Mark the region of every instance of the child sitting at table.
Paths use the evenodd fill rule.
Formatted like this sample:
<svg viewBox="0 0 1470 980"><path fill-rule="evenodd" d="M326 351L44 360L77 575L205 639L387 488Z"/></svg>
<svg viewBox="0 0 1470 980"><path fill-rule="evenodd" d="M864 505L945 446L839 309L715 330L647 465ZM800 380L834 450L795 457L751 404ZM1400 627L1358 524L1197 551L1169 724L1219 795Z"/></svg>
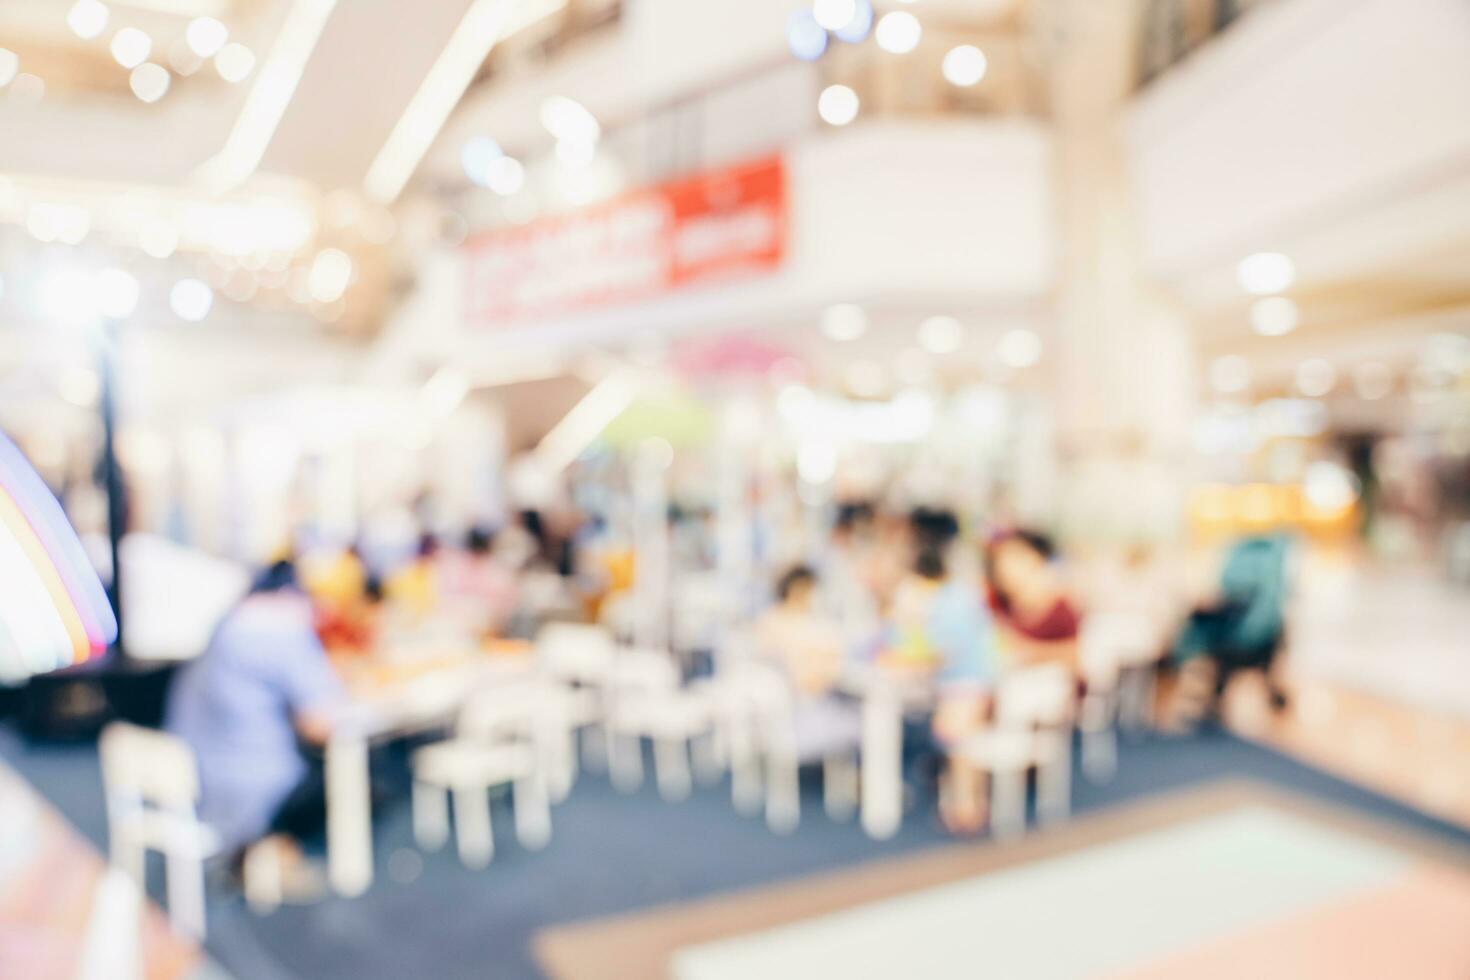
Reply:
<svg viewBox="0 0 1470 980"><path fill-rule="evenodd" d="M975 590L949 574L941 542L921 540L910 574L899 584L891 604L889 642L879 662L885 669L934 678L938 700L931 724L933 736L942 748L953 745L982 727L989 704L989 694L997 670L994 627ZM950 758L943 776L940 799L941 817L948 828L959 833L977 833L986 823L987 813L978 771L958 759Z"/></svg>
<svg viewBox="0 0 1470 980"><path fill-rule="evenodd" d="M837 681L842 668L843 650L842 634L837 623L818 614L815 608L816 576L808 566L799 565L787 571L777 583L777 604L770 608L756 624L756 641L761 653L777 661L801 695L820 696L829 693Z"/></svg>

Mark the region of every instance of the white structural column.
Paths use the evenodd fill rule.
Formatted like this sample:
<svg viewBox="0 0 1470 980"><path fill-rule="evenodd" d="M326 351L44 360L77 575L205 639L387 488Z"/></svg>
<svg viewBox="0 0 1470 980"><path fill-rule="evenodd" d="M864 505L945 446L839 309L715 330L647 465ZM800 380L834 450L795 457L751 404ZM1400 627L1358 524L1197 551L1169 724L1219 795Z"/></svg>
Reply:
<svg viewBox="0 0 1470 980"><path fill-rule="evenodd" d="M1053 0L1046 9L1050 49L1061 269L1055 366L1061 514L1064 531L1074 542L1091 543L1165 539L1177 531L1188 450L1194 373L1188 328L1164 296L1144 281L1123 123L1137 74L1138 0Z"/></svg>
<svg viewBox="0 0 1470 980"><path fill-rule="evenodd" d="M736 398L726 404L721 421L721 433L716 463L718 472L716 554L718 574L727 605L723 608L722 626L739 626L746 622L750 614L750 595L754 572L754 516L751 504L752 458L756 453L763 420L754 399Z"/></svg>
<svg viewBox="0 0 1470 980"><path fill-rule="evenodd" d="M641 648L662 649L668 644L670 552L667 479L672 457L672 448L663 439L649 439L637 448L632 464L632 490L634 513L633 533L635 552L634 602L635 606L634 639Z"/></svg>

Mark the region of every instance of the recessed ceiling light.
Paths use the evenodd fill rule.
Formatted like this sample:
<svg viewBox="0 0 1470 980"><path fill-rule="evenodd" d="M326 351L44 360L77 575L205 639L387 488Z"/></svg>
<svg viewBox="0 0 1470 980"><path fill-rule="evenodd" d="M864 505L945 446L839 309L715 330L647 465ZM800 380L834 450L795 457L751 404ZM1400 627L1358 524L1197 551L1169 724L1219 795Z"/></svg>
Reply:
<svg viewBox="0 0 1470 980"><path fill-rule="evenodd" d="M960 45L950 50L945 56L942 63L942 71L947 81L958 87L970 87L976 85L983 79L988 67L988 61L985 55L979 48L972 45Z"/></svg>
<svg viewBox="0 0 1470 980"><path fill-rule="evenodd" d="M1006 366L1019 369L1033 366L1040 361L1043 351L1043 345L1039 335L1027 328L1017 328L1008 331L1000 338L997 349L998 358Z"/></svg>
<svg viewBox="0 0 1470 980"><path fill-rule="evenodd" d="M857 304L844 303L831 305L823 311L821 319L821 330L829 339L839 342L846 342L858 339L866 333L868 323L865 310Z"/></svg>
<svg viewBox="0 0 1470 980"><path fill-rule="evenodd" d="M1321 358L1304 360L1296 369L1296 384L1298 389L1304 396L1318 398L1328 395L1335 386L1337 378L1336 370L1331 362Z"/></svg>
<svg viewBox="0 0 1470 980"><path fill-rule="evenodd" d="M171 77L168 71L161 66L150 62L146 62L134 69L130 75L130 87L137 98L146 103L155 103L166 94L170 86Z"/></svg>
<svg viewBox="0 0 1470 980"><path fill-rule="evenodd" d="M934 316L921 321L916 335L920 345L930 353L938 355L953 353L963 346L965 338L964 327L960 321L950 316Z"/></svg>
<svg viewBox="0 0 1470 980"><path fill-rule="evenodd" d="M788 46L794 56L804 61L814 61L821 57L828 45L829 35L814 18L810 9L805 8L792 12L787 24L787 38Z"/></svg>
<svg viewBox="0 0 1470 980"><path fill-rule="evenodd" d="M815 0L812 6L812 14L817 24L826 30L835 32L847 26L857 15L857 0Z"/></svg>
<svg viewBox="0 0 1470 980"><path fill-rule="evenodd" d="M213 299L213 290L205 283L195 278L186 278L178 281L170 290L170 305L175 314L188 322L199 322L207 317L212 307Z"/></svg>
<svg viewBox="0 0 1470 980"><path fill-rule="evenodd" d="M1295 330L1299 322L1299 311L1295 302L1288 297L1272 296L1259 299L1252 303L1250 311L1250 318L1253 329L1260 335L1270 337L1282 336Z"/></svg>
<svg viewBox="0 0 1470 980"><path fill-rule="evenodd" d="M219 50L214 59L216 70L225 81L232 83L239 83L249 76L254 69L256 61L254 53L246 46L237 42L231 42Z"/></svg>
<svg viewBox="0 0 1470 980"><path fill-rule="evenodd" d="M1263 252L1250 255L1240 261L1237 268L1238 282L1246 292L1255 295L1269 295L1282 292L1290 288L1295 280L1295 267L1290 257L1278 252Z"/></svg>
<svg viewBox="0 0 1470 980"><path fill-rule="evenodd" d="M895 54L905 54L914 50L920 42L922 35L922 26L916 16L906 11L893 11L883 16L878 22L875 33L877 44L885 51Z"/></svg>
<svg viewBox="0 0 1470 980"><path fill-rule="evenodd" d="M844 126L853 121L859 112L860 104L859 98L854 90L845 85L835 84L824 89L819 96L818 107L819 116L827 123L834 126Z"/></svg>
<svg viewBox="0 0 1470 980"><path fill-rule="evenodd" d="M212 17L204 16L193 19L187 26L185 36L187 44L200 58L210 58L217 54L224 46L228 39L228 29L222 22Z"/></svg>
<svg viewBox="0 0 1470 980"><path fill-rule="evenodd" d="M152 40L147 34L137 28L125 27L115 34L110 45L111 54L120 66L129 69L135 68L147 60L152 49Z"/></svg>
<svg viewBox="0 0 1470 980"><path fill-rule="evenodd" d="M78 0L68 11L67 20L68 26L80 38L88 40L98 37L105 29L109 19L109 8L99 0Z"/></svg>

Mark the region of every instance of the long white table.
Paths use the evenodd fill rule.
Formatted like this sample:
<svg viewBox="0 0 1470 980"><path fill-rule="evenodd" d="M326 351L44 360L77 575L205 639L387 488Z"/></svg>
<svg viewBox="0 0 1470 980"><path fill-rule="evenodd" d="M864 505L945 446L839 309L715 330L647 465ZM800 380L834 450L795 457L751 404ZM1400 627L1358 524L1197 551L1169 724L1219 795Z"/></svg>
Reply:
<svg viewBox="0 0 1470 980"><path fill-rule="evenodd" d="M860 822L865 832L874 839L888 839L896 834L902 824L903 790L902 752L904 712L932 705L934 697L932 685L919 678L900 677L873 666L846 674L840 683L842 689L860 698L862 719L860 757Z"/></svg>
<svg viewBox="0 0 1470 980"><path fill-rule="evenodd" d="M374 873L369 752L372 741L452 721L465 702L476 693L530 676L535 669L531 656L484 656L429 671L382 695L359 702L337 721L325 751L328 879L335 892L350 897L360 895L371 885Z"/></svg>

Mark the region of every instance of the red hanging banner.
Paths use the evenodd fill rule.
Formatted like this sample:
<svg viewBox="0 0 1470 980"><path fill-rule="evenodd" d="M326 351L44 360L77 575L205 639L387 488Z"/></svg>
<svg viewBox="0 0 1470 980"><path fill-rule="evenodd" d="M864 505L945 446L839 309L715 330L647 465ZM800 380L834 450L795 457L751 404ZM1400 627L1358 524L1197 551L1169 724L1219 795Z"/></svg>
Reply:
<svg viewBox="0 0 1470 980"><path fill-rule="evenodd" d="M466 244L469 325L488 327L647 299L687 286L772 271L784 257L787 224L784 167L778 156L634 192L584 210L473 237Z"/></svg>

